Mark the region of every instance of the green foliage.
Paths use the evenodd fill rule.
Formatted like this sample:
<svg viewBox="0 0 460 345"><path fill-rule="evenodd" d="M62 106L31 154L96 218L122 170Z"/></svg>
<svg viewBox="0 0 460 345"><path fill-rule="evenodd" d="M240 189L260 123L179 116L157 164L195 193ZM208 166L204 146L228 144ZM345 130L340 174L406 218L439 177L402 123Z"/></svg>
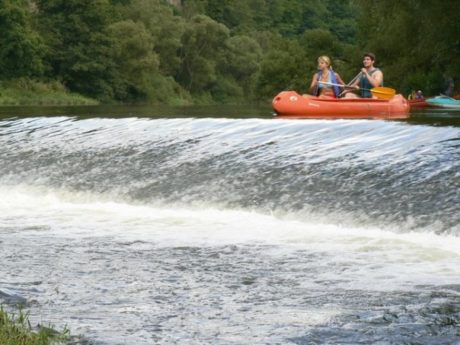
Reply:
<svg viewBox="0 0 460 345"><path fill-rule="evenodd" d="M319 55L325 54L330 56L337 62L336 66L346 66L351 57L345 55L350 52L350 43L353 39L355 34L353 18L354 14L349 1L342 2L311 0L307 1L289 0L278 1L262 0L202 0L198 1L186 0L187 4L193 3L214 20L225 24L231 31L232 38L241 35L248 36L258 43L260 53L245 55L244 51L249 49L242 47L238 50L241 58L234 55L235 50L228 41L226 46L231 50L226 53L226 68L218 70L222 74L227 76L228 80L237 80L238 84L243 87L244 95L247 99L269 98L286 87L296 89L303 92L307 90L307 84L316 68L316 60ZM241 76L241 71L234 67L243 65L246 60L246 65L251 71L251 75Z"/></svg>
<svg viewBox="0 0 460 345"><path fill-rule="evenodd" d="M205 13L216 21L222 23L229 28L233 28L239 26L244 26L247 22L251 21L251 14L249 5L247 0L246 1L238 0L208 0Z"/></svg>
<svg viewBox="0 0 460 345"><path fill-rule="evenodd" d="M299 38L299 42L304 48L307 54L307 55L316 57L322 55L329 55L332 57L336 57L342 55L342 45L339 41L338 38L329 31L324 29L313 29L304 32L302 36Z"/></svg>
<svg viewBox="0 0 460 345"><path fill-rule="evenodd" d="M308 35L304 33L320 27L327 33L322 36L317 33L318 39L326 38L321 47L330 54L343 51L333 33L337 32L344 36L353 31L347 31L339 25L347 15L348 1L338 6L331 6L334 1L268 0L184 0L181 8L175 8L163 0L41 0L6 0L0 9L0 27L4 29L3 58L0 62L0 77L14 79L26 77L43 77L49 80L57 80L72 91L104 101L116 100L124 102L172 102L177 103L204 102L241 102L269 96L287 83L304 88L305 76L313 70L317 55L313 44L299 45ZM337 31L331 31L325 19L333 10ZM283 36L291 37L286 43Z"/></svg>
<svg viewBox="0 0 460 345"><path fill-rule="evenodd" d="M65 329L61 332L56 331L50 327L40 327L38 331L35 332L31 329L27 314L20 312L17 316L9 314L0 306L0 344L5 345L43 345L62 344L69 339L69 332Z"/></svg>
<svg viewBox="0 0 460 345"><path fill-rule="evenodd" d="M33 80L26 78L17 79L5 81L0 83L0 105L23 105L95 105L99 103L95 100L75 93L71 93L58 81L48 81L48 82Z"/></svg>
<svg viewBox="0 0 460 345"><path fill-rule="evenodd" d="M181 48L181 38L185 29L185 20L181 17L175 14L172 8L161 4L160 0L132 0L129 5L123 9L123 16L127 19L137 22L142 22L149 33L154 44L154 49L159 58L159 67L161 72L166 76L174 76L178 73L181 63L179 52Z"/></svg>
<svg viewBox="0 0 460 345"><path fill-rule="evenodd" d="M175 14L172 8L163 4L164 1L156 0L133 0L128 2L124 6L117 8L122 20L111 25L110 30L114 43L114 62L117 70L116 77L113 83L115 97L119 100L126 102L139 102L183 104L191 102L189 93L182 88L174 78L179 72L182 61L179 55L179 50L181 46L181 38L185 29L184 20Z"/></svg>
<svg viewBox="0 0 460 345"><path fill-rule="evenodd" d="M122 21L112 24L109 28L114 44L112 48L114 63L117 67L116 77L113 84L114 94L115 98L122 100L144 100L148 94L152 92L153 85L152 80L152 76L159 73L158 70L159 60L153 49L153 39L142 23L136 23L129 20L127 21Z"/></svg>
<svg viewBox="0 0 460 345"><path fill-rule="evenodd" d="M297 36L301 34L306 30L321 27L325 25L321 17L325 14L325 2L318 0L311 0L309 1L283 1L279 2L275 1L270 3L269 10L273 19L274 25L283 36Z"/></svg>
<svg viewBox="0 0 460 345"><path fill-rule="evenodd" d="M284 36L293 37L300 35L306 30L317 28L322 28L330 30L339 35L340 39L351 41L355 34L353 21L354 13L349 0L339 2L332 0L311 0L305 1L291 0L196 0L184 0L186 6L195 8L217 21L224 24L234 32L243 33L254 31L270 30L279 33Z"/></svg>
<svg viewBox="0 0 460 345"><path fill-rule="evenodd" d="M188 105L193 103L192 96L178 84L174 78L170 76L165 76L158 74L152 77L152 86L153 84L152 92L148 94L146 100L151 103L163 104L182 105Z"/></svg>
<svg viewBox="0 0 460 345"><path fill-rule="evenodd" d="M51 68L51 75L60 79L71 89L84 94L98 97L103 99L113 97L113 90L111 85L115 70L111 47L113 42L107 30L112 18L109 0L37 0L40 15L39 20L40 26L50 48L47 60Z"/></svg>
<svg viewBox="0 0 460 345"><path fill-rule="evenodd" d="M340 41L338 37L330 31L325 29L314 29L305 31L299 39L299 41L304 50L304 54L309 59L307 67L307 71L312 74L316 70L317 62L317 58L322 55L330 56L331 60L331 67L335 70L342 76L344 81L353 77L362 66L360 65L361 59L361 52L357 51L355 46Z"/></svg>
<svg viewBox="0 0 460 345"><path fill-rule="evenodd" d="M240 94L240 98L252 99L256 80L256 76L260 69L260 63L262 56L262 50L257 41L250 37L241 35L230 37L226 42L226 51L218 65L219 75L226 77L228 85L233 84L231 94L234 98L236 94ZM238 93L235 89L239 89Z"/></svg>
<svg viewBox="0 0 460 345"><path fill-rule="evenodd" d="M324 15L324 21L327 25L328 29L333 33L335 37L342 42L353 43L355 39L357 32L356 17L357 8L349 1L327 1L326 3L327 9Z"/></svg>
<svg viewBox="0 0 460 345"><path fill-rule="evenodd" d="M43 43L40 37L32 28L32 13L27 1L1 0L0 13L0 78L5 79L10 79L27 76L32 77L41 75L43 71Z"/></svg>
<svg viewBox="0 0 460 345"><path fill-rule="evenodd" d="M229 36L229 31L224 25L220 24L208 17L203 15L196 15L189 23L182 37L182 47L180 53L182 64L180 73L178 76L179 83L187 90L193 94L199 94L208 91L217 78L216 71L216 65L218 60L223 52L224 45L222 44Z"/></svg>
<svg viewBox="0 0 460 345"><path fill-rule="evenodd" d="M208 0L182 0L182 5L181 12L184 18L188 20L196 15L205 13L205 10L207 3Z"/></svg>
<svg viewBox="0 0 460 345"><path fill-rule="evenodd" d="M392 85L401 88L403 92L408 92L412 89L423 89L426 94L435 94L443 91L442 87L444 75L460 80L460 67L458 63L458 57L460 53L460 40L458 36L460 29L460 12L453 9L458 8L458 1L450 0L440 2L429 0L422 2L414 0L391 0L383 2L371 2L363 0L354 0L362 13L358 27L364 48L375 52L381 64L385 69L385 85Z"/></svg>
<svg viewBox="0 0 460 345"><path fill-rule="evenodd" d="M217 79L210 87L209 93L208 95L212 97L209 101L213 102L222 103L238 103L239 100L244 99L243 89L236 80L231 77L225 77L221 75L217 75Z"/></svg>
<svg viewBox="0 0 460 345"><path fill-rule="evenodd" d="M457 0L436 1L392 0L376 2L365 0L184 0L181 7L175 7L163 0L0 0L0 46L0 77L2 81L33 80L37 84L49 85L49 81L56 81L67 90L105 101L165 103L186 104L193 102L243 102L270 98L287 87L305 93L316 67L316 58L321 55L330 55L335 69L345 81L353 78L361 67L362 52L370 50L377 54L377 64L384 72L386 85L405 93L413 89L423 89L427 95L442 92L444 79L460 80L459 50L460 12L455 11ZM17 102L18 90L15 85L9 92L4 89L0 101ZM39 92L24 86L24 92Z"/></svg>
<svg viewBox="0 0 460 345"><path fill-rule="evenodd" d="M303 50L297 41L291 41L283 40L280 44L284 49L273 49L267 53L262 61L260 75L257 84L257 93L259 97L268 99L280 91L288 89L293 90L297 90L300 92L305 92L309 85L310 76L306 74L306 70L313 69L311 64L309 67L309 59L306 58Z"/></svg>

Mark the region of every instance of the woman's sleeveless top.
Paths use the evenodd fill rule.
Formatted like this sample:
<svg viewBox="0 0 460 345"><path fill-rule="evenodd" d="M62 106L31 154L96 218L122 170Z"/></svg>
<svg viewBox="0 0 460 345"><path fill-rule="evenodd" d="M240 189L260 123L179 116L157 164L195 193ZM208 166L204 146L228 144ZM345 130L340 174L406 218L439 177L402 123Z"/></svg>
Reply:
<svg viewBox="0 0 460 345"><path fill-rule="evenodd" d="M337 86L332 86L321 83L322 74L322 70L317 73L317 79L318 83L314 93L313 94L317 97L320 93L321 89L331 88L332 87L334 92L335 98L336 96L337 98L340 93L339 87ZM337 84L337 80L335 74L331 68L329 71L328 83L330 83Z"/></svg>

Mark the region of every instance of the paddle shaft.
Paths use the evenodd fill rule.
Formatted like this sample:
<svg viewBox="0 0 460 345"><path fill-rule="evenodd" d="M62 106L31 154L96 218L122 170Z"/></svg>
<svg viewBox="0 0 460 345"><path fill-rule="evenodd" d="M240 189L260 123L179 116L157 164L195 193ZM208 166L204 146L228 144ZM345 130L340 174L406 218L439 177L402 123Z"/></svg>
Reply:
<svg viewBox="0 0 460 345"><path fill-rule="evenodd" d="M335 84L337 83L324 82L320 81L319 83L324 84L322 85L336 86L340 87L347 88L355 89L356 88L348 85Z"/></svg>
<svg viewBox="0 0 460 345"><path fill-rule="evenodd" d="M394 90L389 88L385 88L388 90L379 90L379 87L370 89L357 88L353 86L337 84L335 83L323 82L319 82L325 85L335 86L352 89L368 91L375 93L388 94L395 92L394 91Z"/></svg>
<svg viewBox="0 0 460 345"><path fill-rule="evenodd" d="M354 83L357 79L357 78L361 76L362 72L360 71L348 84L347 82L347 86L349 86Z"/></svg>
<svg viewBox="0 0 460 345"><path fill-rule="evenodd" d="M354 83L357 79L357 78L361 76L362 72L360 71L350 82L345 85L348 86L349 86ZM345 92L346 87L344 87L344 89L339 95L339 97L343 95Z"/></svg>

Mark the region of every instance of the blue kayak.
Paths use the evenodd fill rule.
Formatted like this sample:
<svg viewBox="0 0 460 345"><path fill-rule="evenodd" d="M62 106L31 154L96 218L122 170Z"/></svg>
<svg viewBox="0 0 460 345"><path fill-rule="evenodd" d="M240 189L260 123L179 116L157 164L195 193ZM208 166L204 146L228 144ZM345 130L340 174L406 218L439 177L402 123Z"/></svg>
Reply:
<svg viewBox="0 0 460 345"><path fill-rule="evenodd" d="M447 96L438 96L431 98L426 99L426 102L431 106L446 108L455 109L460 109L460 100L457 100Z"/></svg>

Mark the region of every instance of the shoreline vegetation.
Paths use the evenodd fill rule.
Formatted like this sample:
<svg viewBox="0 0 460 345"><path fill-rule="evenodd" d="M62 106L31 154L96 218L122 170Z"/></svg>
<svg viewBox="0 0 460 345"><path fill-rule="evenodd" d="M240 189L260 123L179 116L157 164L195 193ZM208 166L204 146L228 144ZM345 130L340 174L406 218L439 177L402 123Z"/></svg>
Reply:
<svg viewBox="0 0 460 345"><path fill-rule="evenodd" d="M376 55L376 66L384 71L386 85L405 95L415 90L422 90L425 95L436 95L447 90L458 91L460 75L458 33L459 11L451 11L458 2L428 0L421 5L419 1L370 2L366 0L325 1L285 0L186 0L115 0L111 1L55 0L5 0L0 7L0 85L0 105L42 105L124 104L194 105L268 102L282 90L307 91L309 77L317 70L316 58L325 54L332 58L332 65L345 81L352 79L361 67L362 53L370 51Z"/></svg>
<svg viewBox="0 0 460 345"><path fill-rule="evenodd" d="M55 81L47 83L43 82L24 79L20 79L18 80L4 82L0 82L0 106L60 106L77 105L81 106L88 105L100 105L101 103L97 100L67 90L62 83Z"/></svg>
<svg viewBox="0 0 460 345"><path fill-rule="evenodd" d="M28 314L20 309L17 313L8 312L2 307L0 307L0 344L5 345L43 345L66 344L70 344L71 339L69 330L65 328L61 331L57 331L51 326L46 327L39 325L34 329L31 325Z"/></svg>

